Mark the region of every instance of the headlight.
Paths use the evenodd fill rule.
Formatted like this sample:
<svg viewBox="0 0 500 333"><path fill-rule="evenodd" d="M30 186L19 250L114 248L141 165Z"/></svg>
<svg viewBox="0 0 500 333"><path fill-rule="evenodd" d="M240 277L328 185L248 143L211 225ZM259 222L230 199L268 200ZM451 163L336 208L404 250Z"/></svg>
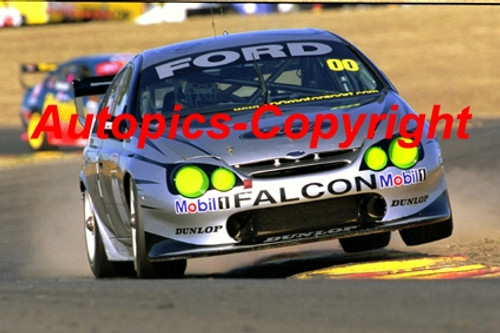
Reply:
<svg viewBox="0 0 500 333"><path fill-rule="evenodd" d="M366 152L364 156L364 160L366 164L371 170L378 171L384 169L387 164L388 158L386 152L381 148L377 146L374 146L369 148Z"/></svg>
<svg viewBox="0 0 500 333"><path fill-rule="evenodd" d="M363 157L363 163L359 169L362 170L367 168L374 171L380 171L389 166L394 166L403 170L411 168L421 159L420 153L424 154L419 146L411 147L403 147L399 144L399 140L401 140L408 144L413 142L413 140L409 138L404 138L399 136L389 140L383 140L373 145L367 149Z"/></svg>
<svg viewBox="0 0 500 333"><path fill-rule="evenodd" d="M223 192L231 190L234 186L236 182L236 178L234 174L230 171L226 169L221 167L214 170L211 175L211 182L214 188L218 190Z"/></svg>
<svg viewBox="0 0 500 333"><path fill-rule="evenodd" d="M180 169L176 172L174 179L175 186L178 192L183 196L189 198L196 198L204 194L207 190L209 186L209 180L207 175L201 168L191 165L180 167Z"/></svg>
<svg viewBox="0 0 500 333"><path fill-rule="evenodd" d="M224 167L207 164L190 165L183 165L173 170L172 178L168 182L169 191L175 194L179 194L184 197L192 199L197 198L203 195L209 190L214 189L221 192L226 192L234 188L235 186L243 184L241 180L230 170Z"/></svg>
<svg viewBox="0 0 500 333"><path fill-rule="evenodd" d="M406 143L412 143L413 141L412 139L408 138L397 137L390 142L389 149L389 157L392 163L397 167L401 169L406 169L410 168L414 166L418 160L418 147L413 147L409 148L403 147L399 144L399 140L403 140Z"/></svg>

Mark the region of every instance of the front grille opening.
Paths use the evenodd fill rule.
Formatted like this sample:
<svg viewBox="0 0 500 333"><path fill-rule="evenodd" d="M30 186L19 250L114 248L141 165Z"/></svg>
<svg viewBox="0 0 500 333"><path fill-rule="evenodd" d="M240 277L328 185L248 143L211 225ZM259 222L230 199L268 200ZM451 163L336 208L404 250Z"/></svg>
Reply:
<svg viewBox="0 0 500 333"><path fill-rule="evenodd" d="M354 223L361 224L373 224L382 219L386 211L386 204L384 199L376 194L358 195L329 199L262 209L255 209L234 214L228 219L226 227L230 236L241 244L257 244L262 242L268 237L293 233L325 230L335 227Z"/></svg>

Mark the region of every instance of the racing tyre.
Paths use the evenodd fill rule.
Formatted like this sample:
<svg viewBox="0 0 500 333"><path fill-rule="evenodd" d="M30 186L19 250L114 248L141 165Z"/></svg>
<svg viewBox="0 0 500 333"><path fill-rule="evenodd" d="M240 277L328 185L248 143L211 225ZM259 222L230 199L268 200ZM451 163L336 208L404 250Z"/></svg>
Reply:
<svg viewBox="0 0 500 333"><path fill-rule="evenodd" d="M32 138L32 134L34 133L36 128L39 123L41 118L41 114L37 112L33 112L31 116L27 125L27 130L26 128L28 139L28 143L30 147L33 151L38 151L47 150L52 148L52 146L48 144L46 132L41 132L37 139Z"/></svg>
<svg viewBox="0 0 500 333"><path fill-rule="evenodd" d="M182 260L178 260L159 262L153 262L149 259L148 255L150 248L148 241L148 235L144 230L144 226L141 214L139 199L134 181L130 179L129 187L130 197L129 195L130 216L132 228L132 240L134 260L134 267L139 278L179 278L183 276L188 262L184 259Z"/></svg>
<svg viewBox="0 0 500 333"><path fill-rule="evenodd" d="M344 238L338 239L344 251L349 253L352 252L358 252L371 250L375 249L382 248L388 245L390 241L390 232L380 233L367 235Z"/></svg>
<svg viewBox="0 0 500 333"><path fill-rule="evenodd" d="M448 237L452 234L453 228L453 224L451 216L448 220L442 222L416 227L411 228L403 229L399 231L402 238L405 244L409 246L422 244L431 242Z"/></svg>
<svg viewBox="0 0 500 333"><path fill-rule="evenodd" d="M96 219L90 195L86 190L84 193L84 220L85 240L87 252L87 256L90 267L95 277L99 278L131 276L134 271L131 262L113 262L108 260L104 246Z"/></svg>

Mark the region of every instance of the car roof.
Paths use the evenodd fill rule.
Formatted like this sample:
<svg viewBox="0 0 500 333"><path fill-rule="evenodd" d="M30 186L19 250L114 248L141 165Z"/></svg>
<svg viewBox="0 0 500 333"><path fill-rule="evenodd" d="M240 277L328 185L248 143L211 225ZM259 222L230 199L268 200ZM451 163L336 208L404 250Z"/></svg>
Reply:
<svg viewBox="0 0 500 333"><path fill-rule="evenodd" d="M336 42L346 42L342 38L328 31L318 29L307 28L303 29L287 29L275 30L257 31L222 35L182 42L144 51L142 54L143 59L142 70L156 64L169 60L198 53L208 52L216 50L266 43L287 42L294 42L302 40L306 40L310 41L317 40L326 40Z"/></svg>

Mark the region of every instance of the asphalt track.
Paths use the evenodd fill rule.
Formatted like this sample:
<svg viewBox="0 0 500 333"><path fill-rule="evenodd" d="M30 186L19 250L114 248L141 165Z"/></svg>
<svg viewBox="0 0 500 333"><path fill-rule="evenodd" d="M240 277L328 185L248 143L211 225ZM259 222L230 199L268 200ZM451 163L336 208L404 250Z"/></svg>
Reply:
<svg viewBox="0 0 500 333"><path fill-rule="evenodd" d="M82 206L77 185L80 156L78 151L68 150L52 153L30 153L26 145L18 140L19 129L0 127L0 332L158 332L417 332L498 332L500 328L499 305L500 288L498 267L468 261L467 254L441 255L425 246L410 248L402 246L395 233L388 249L355 255L344 255L335 241L286 249L193 260L189 262L186 278L181 280L149 280L125 279L96 280L91 276L85 257L82 227ZM499 237L498 220L500 149L497 137L500 130L500 119L474 119L468 124L469 140L441 140L456 228L453 236L445 244L474 238Z"/></svg>

